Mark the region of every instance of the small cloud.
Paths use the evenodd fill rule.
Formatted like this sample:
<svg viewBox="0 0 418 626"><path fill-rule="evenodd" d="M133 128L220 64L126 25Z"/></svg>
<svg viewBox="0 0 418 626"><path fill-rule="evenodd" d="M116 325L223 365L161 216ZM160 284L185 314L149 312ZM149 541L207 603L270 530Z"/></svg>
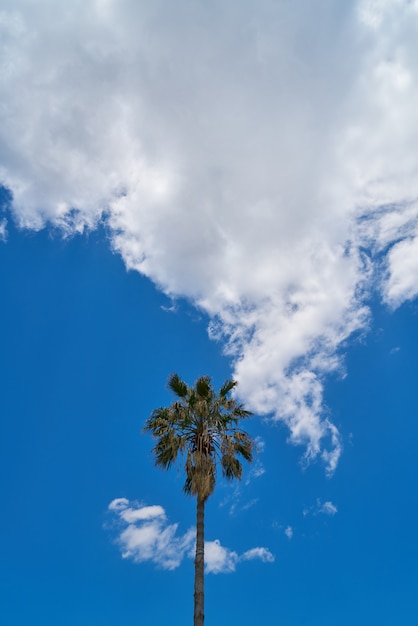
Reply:
<svg viewBox="0 0 418 626"><path fill-rule="evenodd" d="M303 515L306 516L310 514L315 516L319 514L324 514L334 516L338 511L337 506L330 501L326 501L323 504L319 498L316 500L316 504L303 510Z"/></svg>
<svg viewBox="0 0 418 626"><path fill-rule="evenodd" d="M164 508L158 505L147 506L139 503L131 503L127 498L116 498L109 504L108 510L117 515L120 527L116 542L121 550L122 558L132 560L137 563L150 561L165 570L173 570L179 567L184 558L194 558L196 537L195 528L191 528L183 534L178 534L178 523L169 524ZM257 547L244 552L241 556L234 551L224 546L217 540L205 542L205 572L214 574L234 572L238 562L258 559L264 562L274 562L274 557L268 549L263 547Z"/></svg>
<svg viewBox="0 0 418 626"><path fill-rule="evenodd" d="M328 515L332 515L332 516L336 514L338 510L336 506L330 501L326 501L319 509L318 513L323 513Z"/></svg>
<svg viewBox="0 0 418 626"><path fill-rule="evenodd" d="M257 547L244 552L240 558L240 560L255 560L257 559L263 562L274 562L275 558L273 554L265 547Z"/></svg>
<svg viewBox="0 0 418 626"><path fill-rule="evenodd" d="M327 421L326 423L327 425L331 442L331 450L325 450L321 453L321 457L325 463L326 467L326 475L330 478L334 473L338 464L339 459L342 453L342 446L340 432L339 434L338 430L331 422Z"/></svg>
<svg viewBox="0 0 418 626"><path fill-rule="evenodd" d="M126 509L129 505L129 501L125 498L119 498L115 499L109 504L108 509L113 511L117 511Z"/></svg>
<svg viewBox="0 0 418 626"><path fill-rule="evenodd" d="M291 526L290 525L284 530L284 534L287 536L289 540L292 539L293 535L293 530Z"/></svg>
<svg viewBox="0 0 418 626"><path fill-rule="evenodd" d="M272 523L272 528L273 528L278 532L282 533L282 532L286 535L289 540L292 538L294 533L293 528L290 524L285 527L282 523L281 525L280 523L276 521ZM305 512L304 510L304 514L306 514Z"/></svg>
<svg viewBox="0 0 418 626"><path fill-rule="evenodd" d="M400 351L400 347L398 346L396 347L395 347L390 350L390 354L392 355L398 353Z"/></svg>
<svg viewBox="0 0 418 626"><path fill-rule="evenodd" d="M8 233L7 232L7 220L6 218L2 218L4 219L0 220L0 241L6 242Z"/></svg>
<svg viewBox="0 0 418 626"><path fill-rule="evenodd" d="M264 439L260 436L256 436L254 440L255 451L260 454L264 452L265 447L265 443Z"/></svg>
<svg viewBox="0 0 418 626"><path fill-rule="evenodd" d="M205 543L205 572L214 574L223 573L230 573L235 571L239 558L238 554L221 545L219 540L215 540L206 542Z"/></svg>
<svg viewBox="0 0 418 626"><path fill-rule="evenodd" d="M245 552L240 556L235 552L221 545L219 540L209 542L205 542L205 572L214 574L223 573L230 573L234 572L238 563L244 561L248 561L259 560L265 563L271 563L275 561L274 555L265 547L255 547Z"/></svg>
<svg viewBox="0 0 418 626"><path fill-rule="evenodd" d="M160 517L165 519L165 511L161 506L155 505L153 506L148 506L137 509L127 508L121 513L121 517L128 523L134 523L138 521L154 519Z"/></svg>

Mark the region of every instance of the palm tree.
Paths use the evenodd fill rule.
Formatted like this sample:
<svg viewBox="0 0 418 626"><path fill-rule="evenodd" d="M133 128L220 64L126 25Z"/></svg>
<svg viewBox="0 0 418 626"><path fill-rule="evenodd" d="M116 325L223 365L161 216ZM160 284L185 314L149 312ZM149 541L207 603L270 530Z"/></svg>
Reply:
<svg viewBox="0 0 418 626"><path fill-rule="evenodd" d="M168 387L176 394L176 401L168 407L155 409L145 424L144 430L150 432L156 441L153 451L155 458L155 465L168 470L180 455L185 461L185 471L186 477L184 488L186 494L197 497L197 509L194 596L194 626L203 626L204 620L204 510L206 501L213 492L215 486L217 467L221 467L222 475L228 479L241 479L242 467L239 457L251 463L252 459L253 443L248 434L238 428L240 420L252 414L228 395L238 383L228 379L217 394L214 390L209 376L203 376L198 379L193 387L189 387L176 373L169 377Z"/></svg>

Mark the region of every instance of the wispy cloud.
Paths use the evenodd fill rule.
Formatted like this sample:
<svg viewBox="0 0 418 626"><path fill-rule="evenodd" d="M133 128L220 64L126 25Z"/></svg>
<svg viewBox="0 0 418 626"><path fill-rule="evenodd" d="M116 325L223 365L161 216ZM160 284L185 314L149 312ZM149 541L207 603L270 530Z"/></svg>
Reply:
<svg viewBox="0 0 418 626"><path fill-rule="evenodd" d="M4 218L0 220L0 241L6 242L7 240L7 220L8 219Z"/></svg>
<svg viewBox="0 0 418 626"><path fill-rule="evenodd" d="M256 505L258 501L258 498L253 498L243 503L242 504L243 495L243 491L240 484L234 486L232 490L224 499L221 504L221 506L229 505L229 515L235 515L239 511L245 511ZM256 459L248 473L244 483L247 488L254 480L263 476L266 472L260 460Z"/></svg>
<svg viewBox="0 0 418 626"><path fill-rule="evenodd" d="M256 505L258 501L258 498L253 498L250 500L242 503L243 490L241 484L238 483L233 486L231 485L228 493L221 503L221 506L229 506L229 514L234 515L239 511L244 511ZM245 486L249 485L255 480L263 476L266 472L260 457L265 448L265 441L259 436L257 436L254 441L255 451L254 449L255 458L252 464L248 470L246 470L246 476L244 482Z"/></svg>
<svg viewBox="0 0 418 626"><path fill-rule="evenodd" d="M242 505L241 508L242 511L245 511L251 508L257 504L259 500L258 498L255 498L251 500Z"/></svg>
<svg viewBox="0 0 418 626"><path fill-rule="evenodd" d="M254 480L264 475L266 470L258 458L254 463L249 472L245 481L245 484L248 485Z"/></svg>
<svg viewBox="0 0 418 626"><path fill-rule="evenodd" d="M257 436L254 441L254 449L255 459L252 464L245 480L245 484L248 485L254 480L259 478L264 475L266 471L263 465L260 457L265 449L265 442L263 438L259 436Z"/></svg>
<svg viewBox="0 0 418 626"><path fill-rule="evenodd" d="M289 540L292 539L292 538L294 534L294 530L292 526L290 525L285 526L276 521L272 523L272 527L276 530L281 533L283 532Z"/></svg>
<svg viewBox="0 0 418 626"><path fill-rule="evenodd" d="M183 534L178 533L178 524L169 524L165 511L160 505L147 506L137 503L131 503L127 498L117 498L110 503L108 509L118 517L118 531L116 542L120 547L123 558L128 558L138 563L149 561L164 569L171 570L177 569L185 558L194 558L195 540L195 529L191 528ZM205 542L205 572L214 574L234 572L239 562L258 559L264 562L274 562L274 557L270 551L264 547L253 548L240 555L236 552L224 546L217 540Z"/></svg>
<svg viewBox="0 0 418 626"><path fill-rule="evenodd" d="M315 505L304 509L303 514L304 516L309 515L314 515L323 514L333 516L338 512L337 506L330 501L326 501L322 503L320 499L318 498Z"/></svg>
<svg viewBox="0 0 418 626"><path fill-rule="evenodd" d="M328 374L342 369L342 346L351 335L369 325L367 298L370 288L375 288L392 308L418 295L418 154L416 147L418 125L417 2L357 0L342 10L327 3L243 3L237 0L204 4L179 0L171 7L139 0L89 2L81 14L75 6L64 13L57 11L55 0L23 1L3 6L0 22L0 44L3 61L0 79L0 139L2 147L1 181L13 192L13 212L21 227L39 229L50 223L67 233L81 232L105 219L113 248L121 254L127 267L145 274L169 296L187 297L211 317L210 336L220 339L233 361L241 397L253 411L286 422L291 443L306 446L305 460L321 457L330 474L335 470L342 450L340 435L324 409L324 385Z"/></svg>
<svg viewBox="0 0 418 626"><path fill-rule="evenodd" d="M246 561L251 560L261 560L262 562L271 563L275 561L275 559L271 552L267 548L261 547L257 547L249 550L245 552L241 555L240 560Z"/></svg>

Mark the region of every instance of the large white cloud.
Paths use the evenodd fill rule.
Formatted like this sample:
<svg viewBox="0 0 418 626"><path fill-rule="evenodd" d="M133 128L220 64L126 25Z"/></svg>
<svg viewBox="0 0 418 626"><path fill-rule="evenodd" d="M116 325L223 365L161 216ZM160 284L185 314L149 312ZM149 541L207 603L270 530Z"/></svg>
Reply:
<svg viewBox="0 0 418 626"><path fill-rule="evenodd" d="M373 280L392 307L416 296L418 165L418 19L417 3L398 0L359 0L352 3L262 0L254 4L237 0L212 2L117 0L73 1L65 7L53 1L4 0L0 14L0 179L13 193L13 212L21 226L39 229L49 222L71 233L107 220L113 248L121 253L127 266L147 275L170 296L186 296L212 316L211 334L223 340L233 359L242 397L254 411L275 415L289 426L291 442L306 444L307 459L321 455L331 473L342 449L338 430L323 414L323 387L325 374L340 367L341 344L355 331L366 326L369 318L365 300Z"/></svg>

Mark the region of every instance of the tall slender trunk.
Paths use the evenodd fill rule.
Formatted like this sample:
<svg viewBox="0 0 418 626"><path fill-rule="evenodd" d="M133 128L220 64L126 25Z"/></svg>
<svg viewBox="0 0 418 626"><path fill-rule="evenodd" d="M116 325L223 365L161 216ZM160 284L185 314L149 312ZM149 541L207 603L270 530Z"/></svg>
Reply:
<svg viewBox="0 0 418 626"><path fill-rule="evenodd" d="M205 503L204 499L197 497L197 515L196 538L195 571L194 596L194 626L203 626L204 622L204 507Z"/></svg>

